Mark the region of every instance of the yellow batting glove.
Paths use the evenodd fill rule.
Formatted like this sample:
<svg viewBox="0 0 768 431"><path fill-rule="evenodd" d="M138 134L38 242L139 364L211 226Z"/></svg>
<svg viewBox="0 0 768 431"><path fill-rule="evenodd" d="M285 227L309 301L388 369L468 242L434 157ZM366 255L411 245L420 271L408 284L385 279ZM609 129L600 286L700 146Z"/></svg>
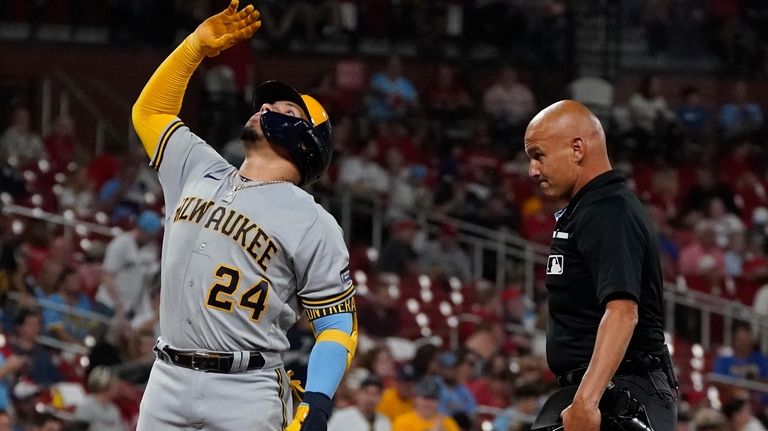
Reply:
<svg viewBox="0 0 768 431"><path fill-rule="evenodd" d="M305 404L301 404L297 409L296 413L292 422L288 426L284 431L301 431L301 428L309 413L309 406Z"/></svg>
<svg viewBox="0 0 768 431"><path fill-rule="evenodd" d="M293 420L284 431L327 431L327 423L333 409L333 402L327 395L317 392L306 392L304 396L304 400L298 407Z"/></svg>
<svg viewBox="0 0 768 431"><path fill-rule="evenodd" d="M210 17L198 26L193 35L199 42L203 52L207 56L212 57L217 55L223 50L227 49L236 44L251 37L261 27L260 14L251 4L238 11L239 0L231 0L230 5L222 12Z"/></svg>

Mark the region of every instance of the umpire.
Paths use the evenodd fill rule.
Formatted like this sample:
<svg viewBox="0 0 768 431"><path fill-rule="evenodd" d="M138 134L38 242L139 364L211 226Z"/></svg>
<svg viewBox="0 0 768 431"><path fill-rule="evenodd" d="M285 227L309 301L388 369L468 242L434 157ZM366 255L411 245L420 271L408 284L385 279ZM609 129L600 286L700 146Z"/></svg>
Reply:
<svg viewBox="0 0 768 431"><path fill-rule="evenodd" d="M565 431L588 431L602 429L632 429L609 425L612 412L605 406L606 390L628 392L638 405L644 406L643 422L655 431L673 430L675 426L677 386L668 351L664 343L663 288L656 234L642 204L629 189L622 174L612 169L607 155L605 134L599 121L583 104L565 99L552 105L537 114L528 126L525 135L525 150L530 160L529 175L537 181L546 198L570 201L566 207L555 214L556 223L547 264L546 286L549 292L549 321L547 339L547 358L549 366L562 386L573 386L575 395L558 409Z"/></svg>

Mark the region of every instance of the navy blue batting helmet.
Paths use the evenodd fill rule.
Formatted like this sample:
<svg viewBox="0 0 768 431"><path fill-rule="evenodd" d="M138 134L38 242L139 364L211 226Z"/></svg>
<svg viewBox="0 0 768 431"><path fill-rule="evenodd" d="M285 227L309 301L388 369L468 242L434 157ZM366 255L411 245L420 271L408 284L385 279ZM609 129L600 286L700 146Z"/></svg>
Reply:
<svg viewBox="0 0 768 431"><path fill-rule="evenodd" d="M266 139L271 143L279 145L287 150L301 174L300 187L316 182L326 170L330 164L332 154L331 127L328 115L320 103L311 96L299 93L292 87L279 81L271 80L263 83L255 89L252 101L254 108L259 109L266 103L274 103L278 101L288 101L296 104L303 110L308 120L270 111L265 112L260 119L260 125Z"/></svg>

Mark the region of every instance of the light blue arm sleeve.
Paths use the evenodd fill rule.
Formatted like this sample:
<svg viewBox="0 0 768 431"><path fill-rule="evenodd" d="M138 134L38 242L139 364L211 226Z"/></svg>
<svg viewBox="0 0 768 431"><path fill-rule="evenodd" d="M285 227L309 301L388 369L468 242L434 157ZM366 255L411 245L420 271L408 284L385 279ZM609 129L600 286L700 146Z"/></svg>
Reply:
<svg viewBox="0 0 768 431"><path fill-rule="evenodd" d="M344 374L346 368L348 353L345 347L335 342L316 343L311 352L308 365L307 380L305 390L309 392L320 392L332 398ZM336 329L351 334L353 329L353 313L341 313L318 318L312 321L315 328L316 338L323 330Z"/></svg>

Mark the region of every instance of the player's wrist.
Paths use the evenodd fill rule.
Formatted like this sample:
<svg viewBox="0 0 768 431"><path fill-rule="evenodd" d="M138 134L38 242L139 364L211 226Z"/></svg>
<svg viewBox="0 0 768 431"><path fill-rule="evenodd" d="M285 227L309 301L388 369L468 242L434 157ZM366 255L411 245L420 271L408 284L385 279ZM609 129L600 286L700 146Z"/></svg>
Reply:
<svg viewBox="0 0 768 431"><path fill-rule="evenodd" d="M322 413L326 419L330 417L333 409L333 401L329 396L323 393L309 391L304 394L303 402L309 405L311 410L313 413L318 412Z"/></svg>
<svg viewBox="0 0 768 431"><path fill-rule="evenodd" d="M184 44L187 51L192 57L197 59L201 59L205 57L205 51L203 47L202 43L199 37L196 32L193 32L185 39Z"/></svg>

